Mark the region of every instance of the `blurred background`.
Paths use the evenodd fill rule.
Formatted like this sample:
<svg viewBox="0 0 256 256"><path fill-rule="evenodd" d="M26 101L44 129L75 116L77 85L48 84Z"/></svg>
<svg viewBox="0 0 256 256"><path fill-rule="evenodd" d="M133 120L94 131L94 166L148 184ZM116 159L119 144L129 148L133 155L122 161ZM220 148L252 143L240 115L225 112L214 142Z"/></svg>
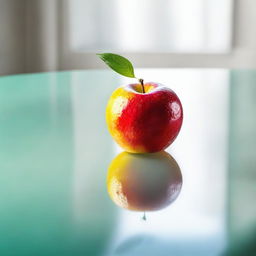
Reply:
<svg viewBox="0 0 256 256"><path fill-rule="evenodd" d="M18 255L36 255L26 253L42 247L41 255L49 255L49 250L85 250L88 243L95 254L110 244L110 251L117 248L117 255L135 255L123 249L136 247L140 255L159 255L159 247L163 253L179 249L185 255L192 255L191 250L196 251L195 255L219 255L230 242L237 254L232 251L228 255L255 255L255 203L256 191L255 182L256 94L256 0L0 0L0 76L15 74L67 70L106 68L105 64L94 54L100 52L114 52L128 57L139 71L141 76L170 85L180 97L187 114L174 150L170 148L181 167L185 185L175 207L149 215L150 225L146 226L137 215L117 209L108 198L105 192L105 176L97 174L104 171L118 150L106 130L104 116L107 99L117 85L128 83L129 79L123 78L111 71L64 72L32 76L2 77L0 87L0 139L2 147L0 158L1 181L0 238L0 252L14 247ZM221 68L250 69L228 71ZM200 68L196 69L167 69L163 68ZM207 70L202 68L220 68Z"/></svg>
<svg viewBox="0 0 256 256"><path fill-rule="evenodd" d="M0 75L49 71L58 70L102 68L104 64L95 57L95 52L104 52L109 51L123 54L134 62L136 67L210 67L233 68L256 68L256 62L256 4L256 0L131 0L127 1L111 0L0 0Z"/></svg>

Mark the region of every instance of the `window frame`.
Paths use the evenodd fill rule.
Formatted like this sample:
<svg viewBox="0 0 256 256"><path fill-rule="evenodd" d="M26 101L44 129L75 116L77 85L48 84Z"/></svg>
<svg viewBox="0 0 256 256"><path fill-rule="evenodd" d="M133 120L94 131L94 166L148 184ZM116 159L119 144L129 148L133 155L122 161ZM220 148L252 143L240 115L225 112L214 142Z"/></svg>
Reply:
<svg viewBox="0 0 256 256"><path fill-rule="evenodd" d="M247 14L239 12L239 7L233 0L232 8L233 8L232 28L231 51L228 53L192 53L150 52L152 53L144 52L116 52L119 54L126 56L134 63L136 63L136 67L151 68L168 68L172 67L179 68L244 68L249 68L256 65L256 47L253 53L246 48L246 42L242 42L245 44L245 49L240 49L236 44L238 33L237 24L236 20L240 21ZM98 69L105 68L104 64L99 59L95 57L95 53L89 52L71 52L68 38L69 40L69 23L68 0L63 0L59 2L59 42L62 42L59 45L59 67L61 70L76 69Z"/></svg>

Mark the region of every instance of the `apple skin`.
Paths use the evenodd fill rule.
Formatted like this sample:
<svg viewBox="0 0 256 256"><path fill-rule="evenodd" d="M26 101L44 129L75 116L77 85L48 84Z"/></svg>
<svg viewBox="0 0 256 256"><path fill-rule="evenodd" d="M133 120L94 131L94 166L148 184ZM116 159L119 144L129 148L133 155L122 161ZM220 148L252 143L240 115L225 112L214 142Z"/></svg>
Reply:
<svg viewBox="0 0 256 256"><path fill-rule="evenodd" d="M123 208L134 211L154 211L162 209L168 206L178 198L182 187L182 175L179 166L173 157L165 151L155 153L149 154L136 154L124 152L121 153L113 159L108 169L107 180L107 188L110 197L114 203Z"/></svg>
<svg viewBox="0 0 256 256"><path fill-rule="evenodd" d="M161 151L168 147L176 138L181 128L183 119L183 111L181 102L175 92L168 88L158 83L149 82L144 84L145 93L142 93L142 88L141 84L130 84L119 87L114 91L109 100L106 111L106 119L109 131L116 142L125 150L132 153L149 153Z"/></svg>

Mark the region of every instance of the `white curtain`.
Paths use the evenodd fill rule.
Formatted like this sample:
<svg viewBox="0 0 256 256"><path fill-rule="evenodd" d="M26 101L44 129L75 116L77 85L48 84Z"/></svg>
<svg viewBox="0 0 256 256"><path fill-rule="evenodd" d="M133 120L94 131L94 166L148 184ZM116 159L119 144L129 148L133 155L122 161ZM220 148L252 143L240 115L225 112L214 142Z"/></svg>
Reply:
<svg viewBox="0 0 256 256"><path fill-rule="evenodd" d="M59 56L58 55L59 51L58 30L58 6L61 1L55 0L0 0L0 75L4 75L18 73L48 71L58 69Z"/></svg>
<svg viewBox="0 0 256 256"><path fill-rule="evenodd" d="M24 15L25 9L22 1L8 0L1 0L0 3L0 75L10 74L14 73L25 72L25 62L24 64L25 53L24 49L25 47L24 32L25 34L24 26Z"/></svg>
<svg viewBox="0 0 256 256"><path fill-rule="evenodd" d="M48 71L58 69L58 62L59 54L58 49L59 45L58 38L58 14L59 16L58 8L59 0L26 0L25 27L26 25L26 71L31 72Z"/></svg>

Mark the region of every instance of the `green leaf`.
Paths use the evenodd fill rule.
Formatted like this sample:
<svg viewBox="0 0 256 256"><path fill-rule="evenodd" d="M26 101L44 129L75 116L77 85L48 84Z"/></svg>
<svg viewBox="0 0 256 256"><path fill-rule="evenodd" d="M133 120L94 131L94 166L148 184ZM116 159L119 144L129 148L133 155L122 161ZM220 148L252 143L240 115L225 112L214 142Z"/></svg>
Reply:
<svg viewBox="0 0 256 256"><path fill-rule="evenodd" d="M109 67L118 73L124 76L128 77L135 78L133 65L132 64L129 60L119 55L110 53L104 53L100 54L97 54Z"/></svg>

